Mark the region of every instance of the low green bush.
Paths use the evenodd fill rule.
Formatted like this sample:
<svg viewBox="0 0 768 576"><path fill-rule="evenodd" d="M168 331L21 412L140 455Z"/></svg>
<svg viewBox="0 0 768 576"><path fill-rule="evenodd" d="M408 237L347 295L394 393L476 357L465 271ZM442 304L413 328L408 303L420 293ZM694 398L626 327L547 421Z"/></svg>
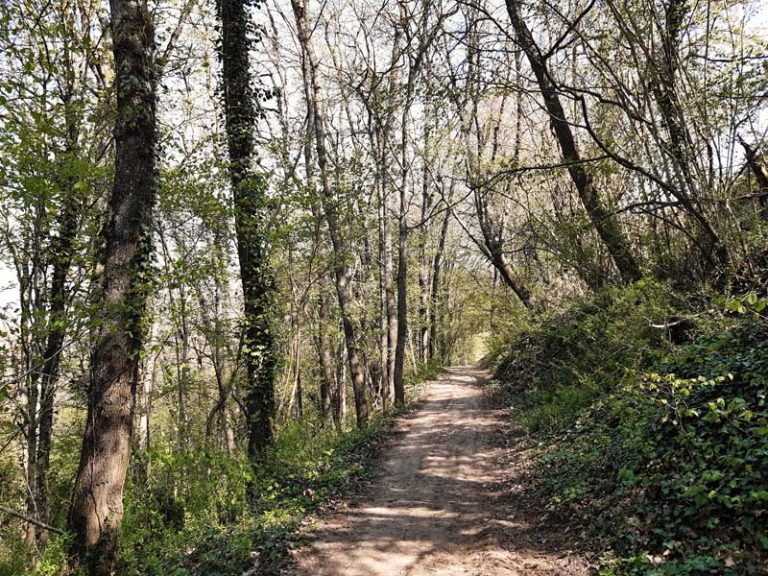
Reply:
<svg viewBox="0 0 768 576"><path fill-rule="evenodd" d="M370 475L369 465L391 429L392 416L375 413L367 427L338 434L334 428L311 420L304 423L289 421L281 425L274 443L257 468L251 467L243 455L228 455L203 449L177 450L174 445L159 443L146 455L146 461L135 460L126 493L126 514L123 522L120 553L120 573L124 576L225 576L238 575L251 568L258 558L259 574L277 574L288 549L296 539L301 520L309 513L344 495L356 490ZM414 400L426 380L432 379L442 370L438 364L430 363L422 366L410 376L407 384L408 400ZM246 495L250 483L256 496L249 502ZM143 472L149 464L152 481L148 484Z"/></svg>
<svg viewBox="0 0 768 576"><path fill-rule="evenodd" d="M288 549L299 536L301 521L310 513L358 489L370 475L370 465L392 429L395 413L374 412L367 427L339 433L330 423L311 417L301 422L291 419L279 422L275 441L255 468L239 450L230 454L208 446L193 432L181 443L177 434L164 434L160 425L149 449L132 457L126 482L117 571L122 576L239 576L259 563L258 575L278 573ZM17 521L0 525L0 576L67 574L67 537L52 533L42 554L20 538ZM68 496L77 463L80 434L67 432L58 438L51 484L52 499L57 500L56 526L65 527L67 506L57 501ZM6 455L0 461L0 500L22 506L24 497L23 485L18 479L17 462ZM428 363L409 373L406 390L408 404L420 394L425 380L432 379L442 370L437 363Z"/></svg>
<svg viewBox="0 0 768 576"><path fill-rule="evenodd" d="M167 449L152 455L152 485L142 484L140 474L132 475L126 498L127 506L122 529L119 572L125 576L228 576L240 574L254 565L254 559L258 558L261 574L273 574L283 559L304 516L333 499L356 488L369 474L368 464L390 428L390 420L376 416L367 428L339 435L330 429L311 429L293 422L282 428L275 444L257 469L252 469L243 458L199 451L182 454ZM173 484L163 484L165 466L171 474L185 470L183 485L174 495ZM246 487L249 482L254 484L255 500L246 504Z"/></svg>

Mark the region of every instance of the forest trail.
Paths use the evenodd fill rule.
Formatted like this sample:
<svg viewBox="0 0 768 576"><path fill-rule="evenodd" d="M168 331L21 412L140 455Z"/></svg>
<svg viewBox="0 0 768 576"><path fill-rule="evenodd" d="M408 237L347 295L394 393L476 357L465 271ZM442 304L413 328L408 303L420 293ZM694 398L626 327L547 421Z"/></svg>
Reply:
<svg viewBox="0 0 768 576"><path fill-rule="evenodd" d="M542 525L539 511L526 507L523 478L525 466L520 451L521 438L510 433L506 410L493 408L479 385L489 375L478 368L456 367L448 369L439 380L430 383L417 410L399 422L399 435L380 462L376 480L348 507L327 517L310 533L311 544L297 551L289 574L308 576L411 576L581 575L590 573L588 563L570 550L562 536Z"/></svg>

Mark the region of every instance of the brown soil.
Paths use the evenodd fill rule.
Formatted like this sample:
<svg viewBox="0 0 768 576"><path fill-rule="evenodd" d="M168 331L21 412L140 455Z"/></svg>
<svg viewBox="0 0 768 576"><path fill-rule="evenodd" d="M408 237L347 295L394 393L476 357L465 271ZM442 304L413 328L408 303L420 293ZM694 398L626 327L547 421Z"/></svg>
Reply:
<svg viewBox="0 0 768 576"><path fill-rule="evenodd" d="M291 568L285 573L306 576L410 576L583 575L593 573L588 561L570 548L569 539L542 519L541 509L526 498L526 462L522 451L523 437L509 425L505 410L493 408L479 385L488 374L476 368L454 367L428 387L418 410L400 422L401 433L384 456L376 479L354 503L320 521L310 534L311 543L295 553Z"/></svg>

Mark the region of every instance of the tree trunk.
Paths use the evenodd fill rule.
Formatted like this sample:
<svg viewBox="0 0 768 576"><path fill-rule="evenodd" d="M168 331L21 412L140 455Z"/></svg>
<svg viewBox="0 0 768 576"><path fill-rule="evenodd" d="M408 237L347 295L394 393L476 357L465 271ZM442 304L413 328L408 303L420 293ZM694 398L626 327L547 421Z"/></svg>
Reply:
<svg viewBox="0 0 768 576"><path fill-rule="evenodd" d="M334 373L332 352L330 348L330 344L327 333L331 321L330 306L328 297L325 291L325 282L322 282L320 290L318 323L317 346L321 371L320 380L320 389L321 409L324 420L330 414L332 406L332 389L334 382Z"/></svg>
<svg viewBox="0 0 768 576"><path fill-rule="evenodd" d="M67 296L65 286L72 256L73 244L77 230L77 208L79 204L73 199L65 206L58 239L50 292L49 330L40 379L40 393L39 430L37 452L37 500L38 518L44 523L50 523L48 475L52 442L54 411L54 403L59 374L60 360L66 332L66 302Z"/></svg>
<svg viewBox="0 0 768 576"><path fill-rule="evenodd" d="M319 278L318 315L318 324L316 336L316 344L320 369L320 409L324 423L329 417L339 426L337 415L333 405L334 391L334 360L328 333L331 317L329 294L331 290L330 280L324 271ZM314 124L314 110L308 107L307 116L307 128L308 134L304 144L304 155L307 187L312 190L316 189L316 180L314 176L314 168L312 140L309 136L312 132ZM325 256L327 251L323 237L323 212L319 201L314 201L311 206L314 222L314 241L321 255ZM302 69L305 91L311 84L310 72L306 64Z"/></svg>
<svg viewBox="0 0 768 576"><path fill-rule="evenodd" d="M343 432L344 427L347 417L346 390L346 372L347 362L343 361L345 343L338 346L336 354L335 386L333 393L333 413L334 423L339 433Z"/></svg>
<svg viewBox="0 0 768 576"><path fill-rule="evenodd" d="M638 281L642 276L640 268L631 251L630 245L616 217L603 204L592 177L584 168L572 131L567 119L556 88L552 82L546 61L522 16L520 0L506 0L507 10L516 36L516 40L525 53L543 96L545 107L550 117L551 126L560 146L564 161L568 166L569 173L591 222L611 255L624 282Z"/></svg>
<svg viewBox="0 0 768 576"><path fill-rule="evenodd" d="M398 245L398 270L396 282L397 286L397 338L395 352L394 381L394 396L395 404L399 406L405 406L404 365L408 331L407 278L408 248L408 239L409 231L407 226L405 213L406 207L404 186L400 193L400 203Z"/></svg>
<svg viewBox="0 0 768 576"><path fill-rule="evenodd" d="M759 159L756 151L744 140L740 138L740 142L745 152L745 157L749 168L758 183L757 192L758 204L763 218L768 219L768 174Z"/></svg>
<svg viewBox="0 0 768 576"><path fill-rule="evenodd" d="M467 67L465 91L467 95L466 100L459 105L459 115L461 130L465 139L468 172L467 176L473 195L475 211L482 235L480 239L470 236L504 282L512 291L526 308L530 308L530 291L522 280L515 273L505 254L505 226L504 219L494 214L492 200L495 195L482 183L481 170L483 152L487 145L487 141L481 128L478 113L483 89L478 15L473 11L470 17L466 46L467 54ZM502 99L496 125L492 132L491 162L496 162L498 150L498 133L500 129L506 101L505 95ZM514 165L518 163L519 147L515 141L512 160ZM515 138L519 138L519 127L517 127ZM469 103L469 110L465 113L464 108Z"/></svg>
<svg viewBox="0 0 768 576"><path fill-rule="evenodd" d="M378 176L380 213L379 236L381 259L380 280L381 310L380 331L382 400L385 409L394 396L395 353L397 337L397 315L395 290L393 280L393 250L390 194L392 179L388 169L390 156L391 112L388 112L383 124L378 118L374 120L374 131L376 135L374 146L378 151L374 159Z"/></svg>
<svg viewBox="0 0 768 576"><path fill-rule="evenodd" d="M423 130L424 146L423 159L424 165L422 169L422 194L421 219L424 229L420 230L418 247L419 271L418 277L419 297L418 322L418 353L419 361L423 363L430 359L428 354L429 350L429 264L427 260L427 242L429 234L429 229L426 223L432 204L433 196L431 192L430 173L427 167L431 160L431 152L430 147L432 126L428 123L434 119L434 111L430 105L426 110Z"/></svg>
<svg viewBox="0 0 768 576"><path fill-rule="evenodd" d="M26 413L27 423L26 446L26 482L28 487L27 502L27 514L36 519L39 515L37 508L37 495L36 491L38 474L37 470L39 418L39 378L36 374L32 374L27 385L27 400ZM25 528L24 540L30 547L34 546L37 535L37 526L32 523L28 523Z"/></svg>
<svg viewBox="0 0 768 576"><path fill-rule="evenodd" d="M113 189L109 202L110 219L107 225L102 291L104 304L100 314L100 328L92 359L86 426L69 515L69 530L73 535L71 564L93 576L111 574L114 567L123 508L122 495L129 458L139 360L144 334L143 317L149 283L148 272L151 260L151 230L157 183L155 164L156 145L155 114L154 32L150 14L144 1L111 0L111 26L116 73L117 114L115 129L115 172Z"/></svg>
<svg viewBox="0 0 768 576"><path fill-rule="evenodd" d="M418 357L420 362L424 363L431 359L429 356L429 337L430 333L429 326L429 267L426 255L426 233L424 233L419 245L419 274L418 278L419 294L419 308L418 312L419 324L418 328L419 332L418 337Z"/></svg>
<svg viewBox="0 0 768 576"><path fill-rule="evenodd" d="M429 355L430 359L437 358L440 353L440 349L438 345L439 329L439 313L441 304L440 291L440 287L442 267L442 261L444 253L449 223L451 215L451 210L447 208L446 209L440 231L438 243L433 261L432 272L432 278L430 298L430 324ZM441 357L441 361L445 360Z"/></svg>
<svg viewBox="0 0 768 576"><path fill-rule="evenodd" d="M531 294L527 287L514 272L508 261L504 251L503 228L503 223L495 221L489 210L487 191L477 190L474 195L476 211L482 234L482 242L479 246L496 270L504 283L508 287L513 291L523 305L527 308L531 308Z"/></svg>
<svg viewBox="0 0 768 576"><path fill-rule="evenodd" d="M150 446L150 422L152 407L152 395L157 374L158 356L159 352L153 351L151 347L152 342L156 340L159 327L159 323L156 319L152 319L149 338L146 344L150 346L149 351L141 371L140 379L141 387L141 393L139 399L139 430L137 444L138 450L142 453L146 453ZM149 470L145 469L145 478L149 477Z"/></svg>
<svg viewBox="0 0 768 576"><path fill-rule="evenodd" d="M292 315L294 316L292 323L295 331L293 344L294 364L293 376L294 380L294 396L292 402L295 409L295 416L298 421L301 421L303 417L303 398L302 381L301 358L301 327L299 323L299 316L298 311L294 311Z"/></svg>
<svg viewBox="0 0 768 576"><path fill-rule="evenodd" d="M395 379L396 347L398 328L398 319L395 286L392 278L394 265L392 241L392 228L391 223L387 221L385 232L384 257L383 269L385 288L386 322L386 333L388 354L387 361L387 394L389 399L394 400L395 394ZM389 210L389 205L385 204L384 211Z"/></svg>
<svg viewBox="0 0 768 576"><path fill-rule="evenodd" d="M662 34L663 56L658 63L654 92L669 139L669 151L675 165L679 191L677 197L699 225L706 236L718 262L726 272L730 269L731 262L730 254L726 245L705 214L696 196L697 188L691 164L693 155L691 137L687 130L676 87L676 80L679 58L679 46L685 18L689 10L688 0L669 0L664 11L664 27ZM711 258L711 253L706 255Z"/></svg>
<svg viewBox="0 0 768 576"><path fill-rule="evenodd" d="M430 334L429 321L429 292L428 287L429 283L428 274L428 265L425 254L420 260L419 283L420 296L419 315L418 355L420 363L425 363L431 360L429 353L429 338Z"/></svg>
<svg viewBox="0 0 768 576"><path fill-rule="evenodd" d="M50 521L50 510L48 476L53 435L54 404L59 376L60 361L67 330L67 298L66 281L70 270L83 202L72 177L65 177L63 183L68 192L58 222L58 236L52 242L52 262L53 268L49 295L48 330L47 338L40 375L40 408L38 416L37 473L36 484L37 510L39 520L47 525ZM77 152L78 125L71 111L71 98L65 97L67 132L66 154L73 157ZM41 531L39 538L43 547L48 535L47 531Z"/></svg>
<svg viewBox="0 0 768 576"><path fill-rule="evenodd" d="M292 6L297 26L299 41L302 48L302 65L307 71L305 77L309 82L309 86L305 86L305 96L308 106L312 111L314 136L321 183L322 202L334 254L333 262L336 290L341 314L354 397L358 427L365 427L369 418L369 410L364 371L357 342L357 333L352 316L351 275L349 269L348 260L351 256L348 245L341 234L337 202L330 181L326 145L324 112L320 100L320 90L317 75L317 60L311 43L309 23L305 5L302 0L292 0Z"/></svg>
<svg viewBox="0 0 768 576"><path fill-rule="evenodd" d="M396 339L396 322L395 301L392 280L392 267L393 263L391 226L389 214L389 188L387 182L388 175L386 169L384 158L386 153L382 151L375 159L377 166L379 197L379 239L381 263L380 272L380 369L381 375L380 384L383 409L387 408L393 396L393 389L394 375L393 369L394 361L394 347ZM385 145L380 142L381 134L379 140L374 145L382 149Z"/></svg>
<svg viewBox="0 0 768 576"><path fill-rule="evenodd" d="M151 401L151 397L154 386L154 381L156 373L155 368L155 355L151 356L146 365L141 378L141 393L139 411L139 434L137 443L139 451L145 452L149 449L150 443L150 431Z"/></svg>
<svg viewBox="0 0 768 576"><path fill-rule="evenodd" d="M395 351L394 380L394 397L396 405L405 406L404 365L409 328L408 327L407 279L408 273L408 243L410 230L407 221L407 212L408 206L406 193L408 184L409 168L407 155L408 133L408 118L414 97L415 80L420 66L409 52L407 60L408 66L408 74L401 113L399 206L398 215L398 270L396 282L397 286L397 337ZM409 16L404 2L398 2L400 14L400 26L404 32L408 32L408 24Z"/></svg>
<svg viewBox="0 0 768 576"><path fill-rule="evenodd" d="M380 255L382 264L379 270L379 294L380 300L379 305L379 323L380 377L380 392L382 403L382 408L385 412L390 404L391 392L389 373L389 361L388 328L387 303L387 283L384 268L384 227L385 225L383 216L380 214L379 221L379 237ZM380 204L379 209L382 214L385 212L380 196L379 201Z"/></svg>
<svg viewBox="0 0 768 576"><path fill-rule="evenodd" d="M273 439L273 419L275 411L274 383L277 355L271 317L275 290L273 274L269 260L270 248L268 228L270 218L264 177L253 170L252 164L257 160L253 133L260 111L257 106L258 89L254 88L249 66L249 31L251 24L246 3L239 0L218 0L218 11L222 26L221 53L225 116L229 158L229 173L234 198L237 247L243 293L245 333L244 348L248 382L245 402L248 430L248 454L251 459L257 459Z"/></svg>

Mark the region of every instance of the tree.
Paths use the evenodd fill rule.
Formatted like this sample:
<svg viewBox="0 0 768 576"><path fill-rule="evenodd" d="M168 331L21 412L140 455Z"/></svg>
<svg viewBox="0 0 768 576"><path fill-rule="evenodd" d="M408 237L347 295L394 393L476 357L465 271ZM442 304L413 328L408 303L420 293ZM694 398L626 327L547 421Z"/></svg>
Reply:
<svg viewBox="0 0 768 576"><path fill-rule="evenodd" d="M522 14L520 0L506 0L507 11L510 18L517 42L526 55L541 92L545 107L549 115L551 127L557 138L565 164L591 222L610 253L624 281L631 282L641 279L642 273L626 237L616 217L605 206L592 176L585 168L571 128L547 63L546 57L537 44Z"/></svg>
<svg viewBox="0 0 768 576"><path fill-rule="evenodd" d="M145 331L143 317L151 277L152 217L157 191L156 158L156 114L154 56L155 44L153 23L145 1L111 0L110 24L113 41L117 111L115 123L115 172L103 253L102 306L94 322L98 323L98 336L92 356L86 425L69 516L69 527L73 535L71 563L93 576L112 574L123 512L123 489L129 460L140 355Z"/></svg>
<svg viewBox="0 0 768 576"><path fill-rule="evenodd" d="M451 67L449 71L449 81L452 88L451 95L458 117L466 168L467 185L472 192L474 214L480 229L480 235L473 234L468 227L464 226L466 233L492 266L503 282L527 309L531 306L531 291L515 269L509 257L508 236L510 229L504 216L505 209L497 210L497 204L506 204L506 199L492 190L485 181L488 177L482 167L485 161L494 164L499 162L499 133L502 122L506 119L505 108L508 94L502 94L497 117L491 121L493 138L488 137L488 122L481 117L481 107L484 102L484 92L491 90L491 85L483 80L483 60L480 45L482 38L481 22L475 9L468 7L465 14L467 30L467 38L465 43L466 59L459 64L465 68L464 73ZM519 164L519 145L520 131L518 106L515 119L515 144L511 162L514 167ZM515 96L520 102L521 95L519 90L515 90ZM516 59L514 73L519 74Z"/></svg>
<svg viewBox="0 0 768 576"><path fill-rule="evenodd" d="M220 0L217 5L222 27L220 55L222 63L223 94L229 159L229 171L234 200L237 247L243 291L244 321L245 325L244 354L248 375L248 382L245 403L249 430L248 451L251 458L256 458L272 442L275 406L274 391L274 377L276 362L275 337L271 319L275 287L270 262L269 207L264 176L256 173L253 166L256 160L254 137L255 123L260 114L258 99L267 93L254 87L249 65L249 31L252 27L248 10L254 3L235 0Z"/></svg>
<svg viewBox="0 0 768 576"><path fill-rule="evenodd" d="M46 525L50 520L49 474L53 435L55 405L67 336L79 337L72 327L77 292L86 288L69 273L80 270L83 255L92 244L91 227L92 207L100 197L102 167L97 157L106 140L96 135L86 141L82 135L106 125L94 112L101 98L96 61L104 51L91 37L99 29L93 16L74 3L12 2L0 8L0 21L9 23L8 29L0 29L4 87L0 97L3 157L0 178L8 187L3 196L3 216L18 218L19 226L3 235L0 241L14 266L19 290L21 347L25 369L26 404L23 430L26 440L27 513ZM43 549L48 534L30 523L26 531L26 540Z"/></svg>
<svg viewBox="0 0 768 576"><path fill-rule="evenodd" d="M311 115L313 134L320 177L322 206L327 224L333 252L333 266L336 290L341 314L355 403L357 424L363 428L369 420L369 405L365 383L365 376L357 341L357 330L352 314L351 276L349 270L350 248L342 234L339 218L338 200L335 196L329 172L325 127L326 121L320 95L319 77L317 73L318 63L311 40L311 31L306 5L302 0L292 0L292 4L302 55L305 100Z"/></svg>

